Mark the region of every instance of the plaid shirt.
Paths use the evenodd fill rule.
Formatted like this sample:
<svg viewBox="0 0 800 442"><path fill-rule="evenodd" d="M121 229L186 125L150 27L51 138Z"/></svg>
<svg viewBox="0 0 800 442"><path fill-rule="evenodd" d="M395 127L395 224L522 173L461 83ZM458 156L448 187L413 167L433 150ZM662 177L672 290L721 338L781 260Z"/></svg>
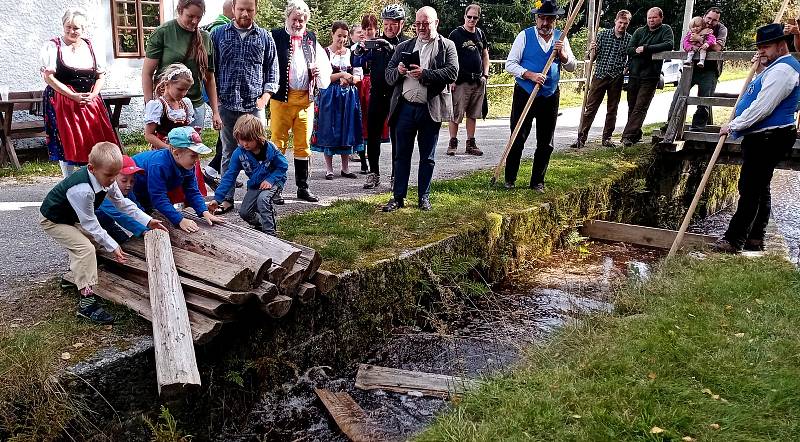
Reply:
<svg viewBox="0 0 800 442"><path fill-rule="evenodd" d="M279 70L275 43L270 32L253 24L253 28L242 38L232 22L215 29L212 35L215 57L214 56L219 104L229 110L241 112L251 112L256 109L256 100L265 93L275 93L278 89Z"/></svg>
<svg viewBox="0 0 800 442"><path fill-rule="evenodd" d="M616 37L613 29L603 29L597 35L596 41L598 46L595 62L595 66L594 77L598 79L607 78L614 78L622 75L624 69L626 64L627 57L626 50L632 35L626 32L622 37Z"/></svg>

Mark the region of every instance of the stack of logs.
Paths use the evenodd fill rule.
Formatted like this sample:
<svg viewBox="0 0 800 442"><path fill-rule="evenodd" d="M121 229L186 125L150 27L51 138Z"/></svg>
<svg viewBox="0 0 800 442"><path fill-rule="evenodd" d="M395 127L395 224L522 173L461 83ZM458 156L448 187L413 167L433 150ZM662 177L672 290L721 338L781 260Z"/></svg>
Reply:
<svg viewBox="0 0 800 442"><path fill-rule="evenodd" d="M293 301L308 303L318 294L328 294L339 281L336 275L320 269L321 257L314 249L290 242L230 223L217 224L210 226L202 219L183 213L198 224L199 232L187 233L164 222L168 229L174 258L187 304L193 339L196 344L206 343L219 333L223 324L243 315L248 310L258 309L263 315L273 318L282 317L288 313ZM101 263L98 285L93 289L97 295L113 302L127 306L146 319L151 320L152 316L149 295L145 245L141 238L133 238L121 246L128 255L126 263L117 263L111 254L99 251L98 256Z"/></svg>

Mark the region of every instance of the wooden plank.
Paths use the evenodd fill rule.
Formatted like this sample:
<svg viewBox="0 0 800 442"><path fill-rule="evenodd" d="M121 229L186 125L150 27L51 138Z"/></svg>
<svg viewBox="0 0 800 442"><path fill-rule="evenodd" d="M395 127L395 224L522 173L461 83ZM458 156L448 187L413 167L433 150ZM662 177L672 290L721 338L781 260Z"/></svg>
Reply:
<svg viewBox="0 0 800 442"><path fill-rule="evenodd" d="M339 281L338 275L332 273L324 270L318 270L311 279L311 281L317 288L317 289L320 294L328 294L335 288Z"/></svg>
<svg viewBox="0 0 800 442"><path fill-rule="evenodd" d="M373 427L363 409L354 401L350 395L345 392L332 392L328 390L315 388L315 392L320 399L327 410L343 433L353 442L376 442L386 440Z"/></svg>
<svg viewBox="0 0 800 442"><path fill-rule="evenodd" d="M736 103L736 98L716 97L706 97L688 96L686 101L688 106L689 105L720 106L721 107L734 107Z"/></svg>
<svg viewBox="0 0 800 442"><path fill-rule="evenodd" d="M706 58L707 61L716 60L737 60L750 61L753 55L753 51L708 51ZM681 60L686 57L686 52L682 51L666 51L652 54L652 59L657 60L665 60L674 59ZM796 53L791 53L795 58L800 60L800 54Z"/></svg>
<svg viewBox="0 0 800 442"><path fill-rule="evenodd" d="M356 387L365 390L382 389L406 394L411 391L416 391L424 395L445 398L449 396L457 396L463 394L466 390L479 386L482 382L461 377L410 371L364 364L360 364L355 383Z"/></svg>
<svg viewBox="0 0 800 442"><path fill-rule="evenodd" d="M582 234L593 239L622 242L658 248L669 249L674 241L677 231L650 227L596 220L590 220L585 223L581 229ZM704 248L715 242L717 238L712 236L688 233L684 235L683 248Z"/></svg>
<svg viewBox="0 0 800 442"><path fill-rule="evenodd" d="M174 260L168 233L162 230L155 229L145 233L144 238L147 258L150 299L152 315L153 339L157 380L159 395L173 397L188 387L200 386L201 382L196 360L187 308Z"/></svg>

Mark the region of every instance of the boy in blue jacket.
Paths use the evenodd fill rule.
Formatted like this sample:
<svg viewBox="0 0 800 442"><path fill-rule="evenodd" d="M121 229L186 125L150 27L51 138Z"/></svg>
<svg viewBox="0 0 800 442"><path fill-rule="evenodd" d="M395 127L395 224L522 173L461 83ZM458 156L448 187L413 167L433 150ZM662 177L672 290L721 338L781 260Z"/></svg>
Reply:
<svg viewBox="0 0 800 442"><path fill-rule="evenodd" d="M104 230L118 243L122 243L126 241L130 238L126 230L136 237L142 237L144 233L148 230L148 227L142 224L136 219L117 209L111 201L106 199L95 212L99 223ZM122 168L117 176L116 181L122 195L138 206L138 202L131 191L135 182L137 174L141 174L144 170L137 166L131 157L123 154L122 161Z"/></svg>
<svg viewBox="0 0 800 442"><path fill-rule="evenodd" d="M136 164L145 171L145 179L138 179L134 186L134 193L139 202L146 211L157 210L175 226L189 233L196 232L199 228L195 222L184 217L173 205L176 201L171 201L168 192L182 189L185 204L193 208L199 216L203 217L209 225L224 220L213 215L209 210L199 190L195 174L195 162L199 159L199 155L210 153L211 149L204 145L199 135L192 127L185 126L172 129L168 134L167 141L170 148L143 152L132 157Z"/></svg>
<svg viewBox="0 0 800 442"><path fill-rule="evenodd" d="M240 216L251 225L270 235L276 236L275 212L272 201L273 196L282 189L285 182L288 163L283 154L268 140L262 122L253 115L245 114L237 120L232 133L239 144L232 154L229 166L216 191L214 201L209 203L209 208L216 208L235 184L240 171L244 170L248 178L247 190L239 210Z"/></svg>

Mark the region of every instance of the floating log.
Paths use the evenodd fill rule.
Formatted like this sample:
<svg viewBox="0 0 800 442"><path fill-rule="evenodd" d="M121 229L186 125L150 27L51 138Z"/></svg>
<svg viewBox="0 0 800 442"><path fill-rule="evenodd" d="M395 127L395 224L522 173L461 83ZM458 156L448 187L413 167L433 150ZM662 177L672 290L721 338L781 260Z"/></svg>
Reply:
<svg viewBox="0 0 800 442"><path fill-rule="evenodd" d="M365 364L360 364L356 379L355 386L363 390L382 389L406 394L411 391L415 391L424 395L445 398L449 396L459 396L468 389L479 386L481 382L476 380L460 377L395 369Z"/></svg>
<svg viewBox="0 0 800 442"><path fill-rule="evenodd" d="M317 271L310 280L317 288L317 289L320 294L327 294L331 292L335 287L338 283L339 279L338 275L332 273L324 270L317 270Z"/></svg>
<svg viewBox="0 0 800 442"><path fill-rule="evenodd" d="M593 239L621 242L664 249L670 249L678 231L612 222L594 220L586 221L581 229L582 234ZM717 241L714 236L686 233L683 239L683 248L705 248Z"/></svg>
<svg viewBox="0 0 800 442"><path fill-rule="evenodd" d="M317 290L316 286L314 284L307 282L302 282L299 286L297 292L297 298L301 303L306 304L310 302L315 298Z"/></svg>
<svg viewBox="0 0 800 442"><path fill-rule="evenodd" d="M197 386L201 383L195 355L188 312L173 255L168 232L155 229L145 233L144 238L148 268L148 277L151 309L152 313L153 338L158 389L159 395L173 396L177 393L183 391L186 386Z"/></svg>
<svg viewBox="0 0 800 442"><path fill-rule="evenodd" d="M374 424L370 423L366 414L363 410L353 399L350 395L345 392L339 392L335 393L324 389L315 389L316 393L329 413L342 431L351 441L358 442L376 442L386 440L386 438L378 433L375 429L370 429Z"/></svg>
<svg viewBox="0 0 800 442"><path fill-rule="evenodd" d="M253 298L256 295L251 291L233 291L224 289L201 282L181 275L180 279L184 292L216 299L227 303L238 304L243 304ZM98 251L98 256L107 268L114 269L116 274L123 274L119 272L129 272L124 275L143 275L146 279L147 271L146 262L140 258L129 254L125 264L119 263L114 259L112 254L104 251Z"/></svg>
<svg viewBox="0 0 800 442"><path fill-rule="evenodd" d="M266 302L257 304L258 308L272 318L279 318L285 316L290 310L293 299L287 296L278 294L272 299Z"/></svg>
<svg viewBox="0 0 800 442"><path fill-rule="evenodd" d="M174 263L181 273L191 276L228 289L242 291L253 287L255 276L252 270L240 264L236 261L223 261L214 257L206 256L188 250L169 247L174 257ZM122 244L123 250L140 258L146 258L144 242L138 238L132 238Z"/></svg>
<svg viewBox="0 0 800 442"><path fill-rule="evenodd" d="M252 229L239 226L232 223L220 223L213 226L208 226L205 220L194 215L183 212L182 214L188 218L196 221L198 225L203 224L203 229L211 232L215 235L216 241L237 245L243 248L251 250L260 256L270 257L274 263L290 269L297 260L301 253L301 251L278 238Z"/></svg>
<svg viewBox="0 0 800 442"><path fill-rule="evenodd" d="M271 267L268 271L268 275L267 279L274 284L279 284L284 278L287 272L287 269L277 264L273 263Z"/></svg>

